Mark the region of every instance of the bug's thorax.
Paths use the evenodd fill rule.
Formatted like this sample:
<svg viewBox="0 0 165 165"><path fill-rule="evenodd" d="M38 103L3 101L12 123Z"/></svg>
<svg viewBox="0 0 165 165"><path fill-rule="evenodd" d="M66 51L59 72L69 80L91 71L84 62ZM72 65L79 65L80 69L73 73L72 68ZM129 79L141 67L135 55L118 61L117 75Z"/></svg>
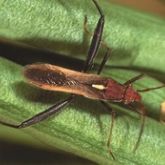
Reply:
<svg viewBox="0 0 165 165"><path fill-rule="evenodd" d="M124 104L128 104L134 102L139 102L141 100L141 96L139 94L136 90L134 90L131 84L129 85L124 85L119 83L112 79L108 79L107 82L104 94L104 98L107 100L110 100L118 102L123 102Z"/></svg>

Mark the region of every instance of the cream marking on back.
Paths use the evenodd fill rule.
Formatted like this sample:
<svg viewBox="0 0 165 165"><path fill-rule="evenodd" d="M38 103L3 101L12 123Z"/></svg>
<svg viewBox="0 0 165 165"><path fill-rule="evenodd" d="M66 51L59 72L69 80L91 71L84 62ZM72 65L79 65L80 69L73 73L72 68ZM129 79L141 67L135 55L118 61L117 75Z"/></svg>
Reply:
<svg viewBox="0 0 165 165"><path fill-rule="evenodd" d="M92 84L92 87L98 89L99 90L103 90L107 88L103 85L99 84Z"/></svg>

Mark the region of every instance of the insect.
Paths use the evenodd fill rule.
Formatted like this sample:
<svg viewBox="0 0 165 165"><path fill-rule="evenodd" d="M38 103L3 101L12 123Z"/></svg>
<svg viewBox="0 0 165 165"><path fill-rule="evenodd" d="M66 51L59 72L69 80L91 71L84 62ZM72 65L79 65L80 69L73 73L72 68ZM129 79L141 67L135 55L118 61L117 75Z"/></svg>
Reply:
<svg viewBox="0 0 165 165"><path fill-rule="evenodd" d="M141 130L140 131L140 136L143 130L145 109L141 103L141 97L139 93L140 92L151 90L150 88L142 90L137 91L132 87L132 83L141 78L142 74L139 75L127 81L123 84L121 84L111 78L101 77L100 74L105 64L108 59L110 54L110 50L108 48L98 69L97 74L92 74L86 73L91 70L93 62L96 56L101 43L104 26L104 15L101 9L96 1L92 0L94 4L100 15L100 17L98 21L92 38L87 57L81 72L79 72L61 67L48 64L35 64L27 65L24 69L24 75L28 82L33 85L40 88L47 90L64 92L71 93L69 97L56 103L56 104L42 112L37 114L34 116L24 121L18 125L14 125L9 123L7 123L0 121L0 123L14 128L24 128L35 124L39 122L60 111L60 110L74 101L76 95L81 95L88 98L98 100L102 103L103 107L104 106L110 110L109 104L105 101L118 102L125 104L130 104L135 102L140 103L141 107L138 111L143 117ZM112 130L112 126L111 125L110 135ZM108 144L111 142L109 137ZM158 87L152 89L156 89L160 87ZM138 145L139 139L137 143Z"/></svg>

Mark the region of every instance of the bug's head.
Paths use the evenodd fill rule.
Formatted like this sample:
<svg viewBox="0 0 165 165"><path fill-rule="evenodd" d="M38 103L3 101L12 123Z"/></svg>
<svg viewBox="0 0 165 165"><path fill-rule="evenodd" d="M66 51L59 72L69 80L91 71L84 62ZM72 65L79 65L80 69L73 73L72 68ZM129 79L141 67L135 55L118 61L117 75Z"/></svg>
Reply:
<svg viewBox="0 0 165 165"><path fill-rule="evenodd" d="M133 89L132 85L128 85L130 86L127 86L125 91L124 98L124 102L125 104L129 104L135 102L140 102L141 101L141 97L139 93L135 90Z"/></svg>

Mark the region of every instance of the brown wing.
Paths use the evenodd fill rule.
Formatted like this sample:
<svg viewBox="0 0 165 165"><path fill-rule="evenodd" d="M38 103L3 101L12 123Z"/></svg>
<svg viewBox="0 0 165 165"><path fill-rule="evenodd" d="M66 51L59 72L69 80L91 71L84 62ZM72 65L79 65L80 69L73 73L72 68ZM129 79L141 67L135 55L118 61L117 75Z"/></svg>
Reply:
<svg viewBox="0 0 165 165"><path fill-rule="evenodd" d="M34 64L30 65L27 65L24 70L24 75L28 82L33 85L46 90L57 91L76 94L85 96L86 97L93 99L102 99L102 91L92 87L92 84L98 83L102 83L106 80L105 79L99 76L92 74L88 74L79 72L64 68L48 64Z"/></svg>

